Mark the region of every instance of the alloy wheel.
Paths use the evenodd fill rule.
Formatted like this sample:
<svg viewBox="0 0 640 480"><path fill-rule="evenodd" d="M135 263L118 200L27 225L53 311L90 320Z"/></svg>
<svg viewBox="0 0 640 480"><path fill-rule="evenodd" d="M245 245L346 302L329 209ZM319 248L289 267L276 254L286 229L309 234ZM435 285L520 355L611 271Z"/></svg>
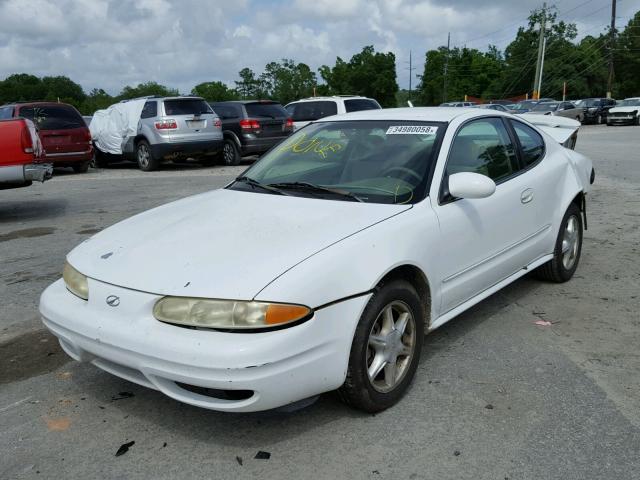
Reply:
<svg viewBox="0 0 640 480"><path fill-rule="evenodd" d="M394 389L403 379L410 366L415 351L416 341L416 333L415 318L406 303L399 301L394 301L383 308L373 324L369 335L367 353L367 371L369 380L373 388L380 393L387 393Z"/></svg>
<svg viewBox="0 0 640 480"><path fill-rule="evenodd" d="M235 153L233 147L230 143L225 143L223 148L223 152L224 158L226 164L229 165L233 164Z"/></svg>
<svg viewBox="0 0 640 480"><path fill-rule="evenodd" d="M150 158L150 153L148 148L145 144L142 144L138 145L138 153L137 151L138 162L141 167L144 168L148 167Z"/></svg>
<svg viewBox="0 0 640 480"><path fill-rule="evenodd" d="M573 266L577 258L579 246L579 220L574 214L568 218L563 237L562 244L562 262L565 269L570 270Z"/></svg>

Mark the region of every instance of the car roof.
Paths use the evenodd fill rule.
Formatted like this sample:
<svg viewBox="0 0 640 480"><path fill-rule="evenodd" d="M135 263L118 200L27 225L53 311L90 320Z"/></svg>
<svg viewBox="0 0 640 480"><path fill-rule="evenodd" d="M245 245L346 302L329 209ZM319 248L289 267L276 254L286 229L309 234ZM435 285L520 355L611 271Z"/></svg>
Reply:
<svg viewBox="0 0 640 480"><path fill-rule="evenodd" d="M316 122L335 121L362 120L385 120L412 121L449 122L456 118L464 115L470 118L487 116L488 112L484 110L471 107L408 107L404 108L395 108L357 111L339 115L322 118ZM491 115L499 115L512 116L508 113L497 110L492 110Z"/></svg>
<svg viewBox="0 0 640 480"><path fill-rule="evenodd" d="M0 107L19 106L21 107L26 106L62 106L73 107L72 105L65 103L61 102L47 101L25 101L23 102L16 102L0 105Z"/></svg>
<svg viewBox="0 0 640 480"><path fill-rule="evenodd" d="M263 99L257 99L255 100L234 100L214 102L210 102L210 104L218 105L223 104L244 104L242 105L259 103L260 104L279 104L281 103L273 100Z"/></svg>
<svg viewBox="0 0 640 480"><path fill-rule="evenodd" d="M320 96L303 98L295 101L290 102L289 104L300 102L319 101L334 100L363 99L373 100L372 98L356 95L335 95L333 96Z"/></svg>

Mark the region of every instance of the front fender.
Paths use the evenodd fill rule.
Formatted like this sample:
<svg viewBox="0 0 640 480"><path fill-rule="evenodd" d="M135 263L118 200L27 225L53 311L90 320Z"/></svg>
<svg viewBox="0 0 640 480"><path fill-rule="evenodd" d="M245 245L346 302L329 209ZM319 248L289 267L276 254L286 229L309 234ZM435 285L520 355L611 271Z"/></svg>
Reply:
<svg viewBox="0 0 640 480"><path fill-rule="evenodd" d="M307 305L314 308L355 295L371 291L388 272L397 267L404 265L412 265L420 269L429 280L432 289L440 282L436 281L437 273L433 269L440 247L438 240L439 228L437 218L431 208L429 198L412 208L348 237L317 253L282 274L262 289L256 296L255 300L286 302ZM431 291L432 305L440 305L436 300L437 291Z"/></svg>

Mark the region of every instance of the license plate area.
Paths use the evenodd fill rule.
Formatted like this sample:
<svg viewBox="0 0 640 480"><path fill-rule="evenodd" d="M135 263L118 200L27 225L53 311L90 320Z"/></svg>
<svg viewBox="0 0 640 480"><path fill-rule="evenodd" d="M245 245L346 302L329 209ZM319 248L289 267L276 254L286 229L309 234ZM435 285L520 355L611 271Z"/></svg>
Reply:
<svg viewBox="0 0 640 480"><path fill-rule="evenodd" d="M186 121L187 127L197 129L204 128L205 126L205 120L188 120Z"/></svg>

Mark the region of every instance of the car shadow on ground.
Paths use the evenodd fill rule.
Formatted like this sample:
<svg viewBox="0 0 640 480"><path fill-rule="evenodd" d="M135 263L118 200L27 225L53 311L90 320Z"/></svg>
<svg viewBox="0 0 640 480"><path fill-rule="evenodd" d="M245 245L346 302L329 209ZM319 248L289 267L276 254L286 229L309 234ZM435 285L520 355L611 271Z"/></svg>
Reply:
<svg viewBox="0 0 640 480"><path fill-rule="evenodd" d="M10 196L10 191L7 191L5 195L0 194L0 224L5 223L19 221L25 222L33 220L44 219L49 220L64 215L68 204L68 200L61 198L51 198L42 193L34 192L32 196L40 198L32 200L26 200L22 199L12 200ZM24 187L28 189L33 187Z"/></svg>
<svg viewBox="0 0 640 480"><path fill-rule="evenodd" d="M88 366L77 367L83 371L73 375L72 379L77 388L102 408L111 409L110 403L116 398L119 418L131 418L144 424L154 424L168 437L186 437L199 442L244 448L253 447L261 449L277 441L304 435L307 431L316 429L345 418L364 419L391 414L394 409L374 415L351 409L340 401L336 392L324 393L312 405L293 411L274 410L254 413L232 413L212 411L177 402L159 392L126 381ZM426 337L418 373L431 358L442 353L446 348L464 337L507 306L532 293L540 283L526 276L485 300ZM429 380L418 374L414 380L414 387ZM126 399L118 399L119 392L125 392ZM409 401L404 407L400 404L397 408L412 408Z"/></svg>

